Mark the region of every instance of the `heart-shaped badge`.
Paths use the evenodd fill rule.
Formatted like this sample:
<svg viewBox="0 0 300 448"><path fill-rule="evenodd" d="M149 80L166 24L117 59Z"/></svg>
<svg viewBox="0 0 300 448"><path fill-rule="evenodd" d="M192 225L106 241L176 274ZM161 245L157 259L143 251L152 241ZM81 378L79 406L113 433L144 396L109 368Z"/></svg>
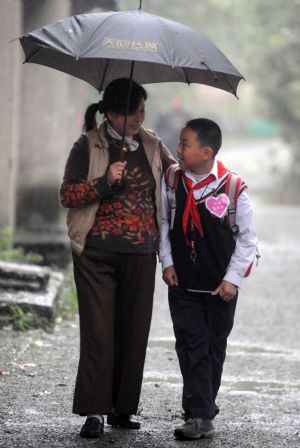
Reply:
<svg viewBox="0 0 300 448"><path fill-rule="evenodd" d="M223 218L225 215L228 209L230 203L230 199L229 198L226 194L222 193L217 196L210 196L210 197L206 199L205 204L208 211L219 218Z"/></svg>

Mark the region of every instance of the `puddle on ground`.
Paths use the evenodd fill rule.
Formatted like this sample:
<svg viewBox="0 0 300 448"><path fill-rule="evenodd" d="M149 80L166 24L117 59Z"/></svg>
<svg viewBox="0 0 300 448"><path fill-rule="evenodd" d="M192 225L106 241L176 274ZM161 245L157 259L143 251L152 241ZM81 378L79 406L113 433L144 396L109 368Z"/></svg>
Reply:
<svg viewBox="0 0 300 448"><path fill-rule="evenodd" d="M156 339L149 339L148 343L148 347L149 349L154 348L161 348L170 350L174 350L175 348L175 339L163 338L160 338Z"/></svg>
<svg viewBox="0 0 300 448"><path fill-rule="evenodd" d="M241 380L234 381L223 379L221 388L222 388L228 391L240 393L255 393L265 395L298 395L300 392L300 385L276 382ZM177 385L182 387L182 378L180 374L171 373L169 374L163 374L157 371L146 371L144 374L144 383L154 383L160 385L167 384L171 386Z"/></svg>
<svg viewBox="0 0 300 448"><path fill-rule="evenodd" d="M235 380L231 378L224 378L222 382L222 388L228 391L239 393L255 393L265 395L298 395L300 392L300 385L273 381L260 381L241 379ZM228 345L227 353L233 355L247 355L251 354L261 356L269 355L268 354L288 357L292 352L289 351L285 352L276 348L255 346L234 343ZM167 383L171 386L182 386L182 379L181 375L173 372L162 373L159 371L145 371L144 376L144 382L149 384L150 383L160 384L162 385ZM162 349L174 352L175 340L171 338L160 338L149 340L148 349Z"/></svg>
<svg viewBox="0 0 300 448"><path fill-rule="evenodd" d="M242 353L266 354L278 354L282 355L289 354L277 349L271 348L267 348L258 346L254 346L239 344L230 344L229 342L228 346L228 350L227 348L228 353L233 353L237 352Z"/></svg>
<svg viewBox="0 0 300 448"><path fill-rule="evenodd" d="M143 381L147 383L159 383L178 384L182 384L182 379L181 375L176 373L172 373L164 374L158 371L145 371L144 374Z"/></svg>
<svg viewBox="0 0 300 448"><path fill-rule="evenodd" d="M222 388L235 392L251 392L266 395L291 395L295 393L298 394L300 391L300 385L276 382L250 381L245 380L243 381L228 381L224 380L222 383Z"/></svg>
<svg viewBox="0 0 300 448"><path fill-rule="evenodd" d="M259 354L266 355L270 354L273 355L277 355L288 356L294 353L290 350L285 351L272 347L263 347L256 345L249 345L240 343L228 343L227 354ZM150 339L148 342L148 349L156 348L160 348L170 350L175 350L175 339L171 338L158 338L156 339Z"/></svg>

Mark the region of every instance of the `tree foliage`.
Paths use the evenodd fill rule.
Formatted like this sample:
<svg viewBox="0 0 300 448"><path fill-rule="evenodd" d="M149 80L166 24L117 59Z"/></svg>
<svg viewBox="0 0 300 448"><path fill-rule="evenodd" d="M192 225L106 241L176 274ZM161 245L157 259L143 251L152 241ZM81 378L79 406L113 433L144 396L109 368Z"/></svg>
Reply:
<svg viewBox="0 0 300 448"><path fill-rule="evenodd" d="M299 173L300 153L299 149L300 133L300 0L251 0L251 2L242 0L238 2L231 2L239 5L236 14L240 24L243 51L245 60L260 97L263 98L266 109L274 119L280 123L284 139L293 146L295 161L294 168Z"/></svg>
<svg viewBox="0 0 300 448"><path fill-rule="evenodd" d="M300 152L299 148L300 136L300 0L202 0L198 2L166 0L159 2L155 0L144 0L143 4L145 10L186 24L202 32L223 50L254 87L254 107L279 123L283 138L293 147L294 160L293 169L300 173ZM119 0L119 9L133 9L137 7L139 2L135 0Z"/></svg>

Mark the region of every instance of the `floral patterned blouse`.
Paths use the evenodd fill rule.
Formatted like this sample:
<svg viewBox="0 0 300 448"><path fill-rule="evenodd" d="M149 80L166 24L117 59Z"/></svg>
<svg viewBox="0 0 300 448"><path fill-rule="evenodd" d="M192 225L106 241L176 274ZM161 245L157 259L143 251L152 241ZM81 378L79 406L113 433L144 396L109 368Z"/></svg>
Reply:
<svg viewBox="0 0 300 448"><path fill-rule="evenodd" d="M136 151L127 151L125 160L127 160L125 181L122 188L110 187L105 175L90 183L86 182L89 164L88 145L87 138L83 135L73 147L66 165L64 178L60 193L62 205L66 207L82 206L100 199L99 206L93 225L86 238L86 244L115 252L148 254L158 251L159 241L158 227L156 220L155 197L155 181L141 141L137 136L140 145ZM119 142L107 136L109 144L109 165L119 160L120 148ZM164 170L171 163L175 163L172 159L162 160Z"/></svg>

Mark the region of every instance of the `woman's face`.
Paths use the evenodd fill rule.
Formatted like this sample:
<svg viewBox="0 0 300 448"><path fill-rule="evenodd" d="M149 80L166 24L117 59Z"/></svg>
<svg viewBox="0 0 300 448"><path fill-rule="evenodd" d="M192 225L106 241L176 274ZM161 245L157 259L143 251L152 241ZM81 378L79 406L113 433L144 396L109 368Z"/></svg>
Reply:
<svg viewBox="0 0 300 448"><path fill-rule="evenodd" d="M126 136L132 136L137 135L139 131L145 118L145 100L142 98L136 111L132 115L128 115L126 129ZM125 120L125 116L116 113L108 112L107 116L112 127L121 135L123 134L124 124Z"/></svg>

